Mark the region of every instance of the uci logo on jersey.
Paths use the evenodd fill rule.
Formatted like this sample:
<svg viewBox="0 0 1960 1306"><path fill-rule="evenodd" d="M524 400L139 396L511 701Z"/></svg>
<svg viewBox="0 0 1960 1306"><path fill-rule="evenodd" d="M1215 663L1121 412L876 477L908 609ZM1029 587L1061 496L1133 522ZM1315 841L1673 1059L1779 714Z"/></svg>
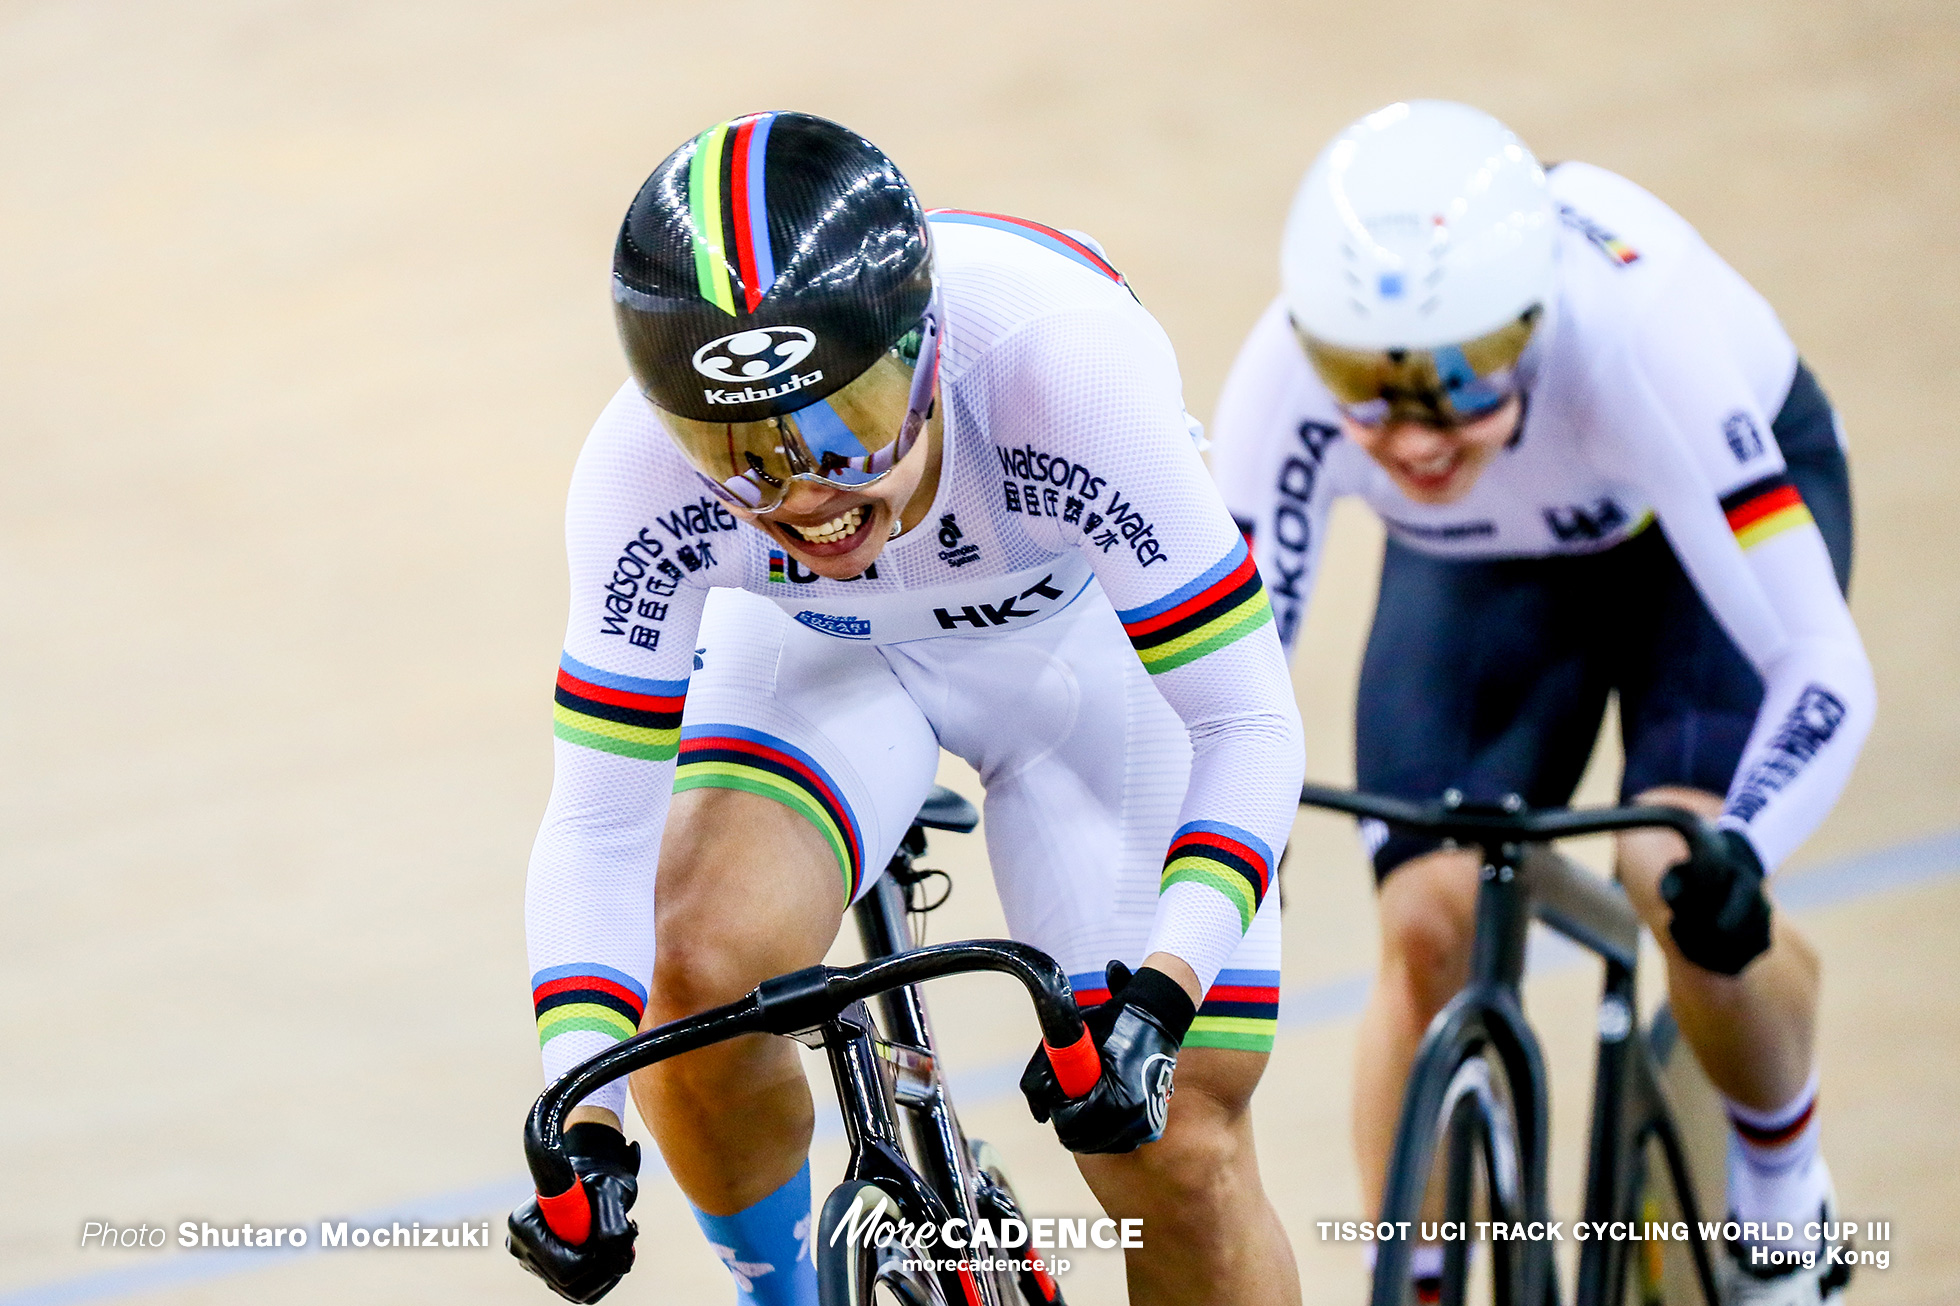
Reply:
<svg viewBox="0 0 1960 1306"><path fill-rule="evenodd" d="M817 345L814 332L798 326L770 326L752 328L710 341L695 351L691 362L697 372L714 380L733 383L744 383L766 379L790 370L810 355Z"/></svg>

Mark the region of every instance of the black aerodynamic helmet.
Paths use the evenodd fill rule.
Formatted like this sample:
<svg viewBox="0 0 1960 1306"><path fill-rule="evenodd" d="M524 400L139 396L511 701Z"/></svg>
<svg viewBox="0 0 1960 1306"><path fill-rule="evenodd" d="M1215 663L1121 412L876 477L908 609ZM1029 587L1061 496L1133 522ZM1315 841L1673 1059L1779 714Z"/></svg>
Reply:
<svg viewBox="0 0 1960 1306"><path fill-rule="evenodd" d="M759 512L774 508L799 476L849 488L880 478L914 443L931 406L939 337L928 222L909 184L880 149L838 124L806 114L776 111L735 118L704 131L670 155L642 186L625 216L614 256L613 297L621 340L637 383L693 466L726 498Z"/></svg>

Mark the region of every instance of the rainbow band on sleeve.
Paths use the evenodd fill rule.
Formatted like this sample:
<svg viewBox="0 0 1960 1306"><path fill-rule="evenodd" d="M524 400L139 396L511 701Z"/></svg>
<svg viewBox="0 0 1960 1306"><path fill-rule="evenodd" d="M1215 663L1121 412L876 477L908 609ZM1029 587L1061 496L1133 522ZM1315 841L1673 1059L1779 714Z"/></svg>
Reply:
<svg viewBox="0 0 1960 1306"><path fill-rule="evenodd" d="M985 227L1021 236L1127 287L1127 283L1116 269L1087 245L1059 231L1031 221L993 213L952 209L935 209L928 212L928 221Z"/></svg>
<svg viewBox="0 0 1960 1306"><path fill-rule="evenodd" d="M1279 998L1280 971L1222 970L1204 999L1181 1047L1210 1047L1270 1053L1276 1033ZM1078 1007L1086 1009L1109 1000L1104 973L1089 972L1069 976Z"/></svg>
<svg viewBox="0 0 1960 1306"><path fill-rule="evenodd" d="M623 1041L636 1033L648 999L644 986L625 973L594 963L580 963L543 969L532 976L533 994L540 1047L557 1035L575 1031L592 1031Z"/></svg>
<svg viewBox="0 0 1960 1306"><path fill-rule="evenodd" d="M1248 929L1270 885L1274 859L1269 849L1256 836L1229 824L1199 820L1180 827L1168 848L1160 882L1160 895L1179 882L1204 885L1224 895L1239 912L1242 929Z"/></svg>
<svg viewBox="0 0 1960 1306"><path fill-rule="evenodd" d="M1180 667L1235 642L1272 621L1272 611L1243 537L1221 561L1187 584L1151 604L1117 613L1145 668L1154 675Z"/></svg>
<svg viewBox="0 0 1960 1306"><path fill-rule="evenodd" d="M764 165L773 112L724 121L697 136L687 176L698 288L702 298L735 316L732 278L740 278L746 311L753 313L777 280L770 239ZM735 261L728 258L731 230Z"/></svg>
<svg viewBox="0 0 1960 1306"><path fill-rule="evenodd" d="M554 698L554 733L557 738L584 747L642 760L667 761L676 757L688 680L668 681L645 679L606 672L589 666L564 653L561 658Z"/></svg>
<svg viewBox="0 0 1960 1306"><path fill-rule="evenodd" d="M725 788L745 791L777 801L808 820L832 847L842 877L847 902L854 901L863 883L863 849L860 828L840 788L814 759L790 743L759 731L732 725L703 723L682 730L674 792L700 788Z"/></svg>
<svg viewBox="0 0 1960 1306"><path fill-rule="evenodd" d="M1721 498L1720 503L1731 529L1740 545L1746 550L1794 528L1812 523L1813 519L1799 492L1786 474L1779 472L1745 486Z"/></svg>

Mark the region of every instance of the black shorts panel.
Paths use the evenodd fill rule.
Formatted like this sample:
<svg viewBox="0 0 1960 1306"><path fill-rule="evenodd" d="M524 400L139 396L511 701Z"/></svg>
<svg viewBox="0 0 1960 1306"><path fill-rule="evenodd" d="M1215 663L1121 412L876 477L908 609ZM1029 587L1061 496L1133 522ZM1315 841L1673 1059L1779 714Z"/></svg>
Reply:
<svg viewBox="0 0 1960 1306"><path fill-rule="evenodd" d="M1659 529L1653 527L1599 554L1528 559L1446 560L1387 543L1377 610L1363 662L1357 705L1356 770L1361 789L1424 800L1453 787L1483 802L1516 792L1534 807L1568 803L1589 759L1609 696L1617 691L1625 753L1621 798L1664 784L1726 792L1756 717L1763 691L1759 677L1706 607ZM1772 426L1792 476L1824 535L1841 588L1848 579L1852 547L1848 475L1828 401L1801 363L1788 400ZM1435 847L1435 841L1393 831L1373 859L1378 880L1396 865Z"/></svg>

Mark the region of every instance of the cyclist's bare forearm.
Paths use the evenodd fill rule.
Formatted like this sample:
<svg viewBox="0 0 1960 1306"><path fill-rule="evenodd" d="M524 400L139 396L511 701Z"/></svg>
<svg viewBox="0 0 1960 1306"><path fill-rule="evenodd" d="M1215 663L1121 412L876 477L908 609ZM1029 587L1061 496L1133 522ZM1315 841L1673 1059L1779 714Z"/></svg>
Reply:
<svg viewBox="0 0 1960 1306"><path fill-rule="evenodd" d="M1176 955L1160 951L1151 953L1144 961L1145 966L1159 971L1176 981L1196 1006L1202 1004L1205 990L1193 968Z"/></svg>

